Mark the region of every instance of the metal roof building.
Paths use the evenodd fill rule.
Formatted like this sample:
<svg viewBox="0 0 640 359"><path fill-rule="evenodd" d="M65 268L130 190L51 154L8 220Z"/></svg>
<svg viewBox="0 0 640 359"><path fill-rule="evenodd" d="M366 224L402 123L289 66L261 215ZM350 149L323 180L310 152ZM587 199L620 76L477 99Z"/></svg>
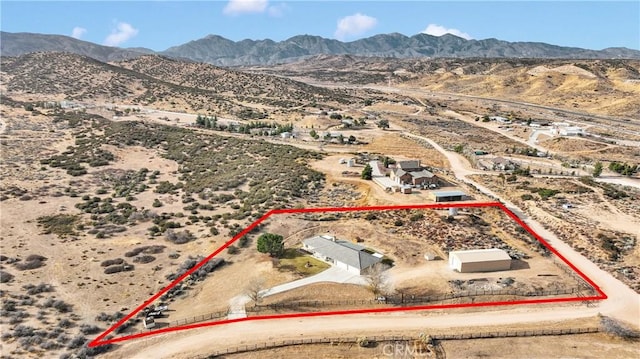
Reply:
<svg viewBox="0 0 640 359"><path fill-rule="evenodd" d="M461 201L465 199L467 194L461 191L457 191L453 190L455 191L433 191L431 195L432 195L436 203L437 202L442 202Z"/></svg>
<svg viewBox="0 0 640 359"><path fill-rule="evenodd" d="M449 252L449 266L453 269L461 273L476 272L483 272L509 270L511 266L511 257L503 250L494 248L492 249L466 250L462 251L453 251Z"/></svg>
<svg viewBox="0 0 640 359"><path fill-rule="evenodd" d="M367 269L382 260L382 255L378 254L371 254L365 251L363 247L354 243L342 240L336 240L335 237L327 236L317 236L303 240L303 249L313 253L314 256L324 261L346 270L354 274L360 275Z"/></svg>

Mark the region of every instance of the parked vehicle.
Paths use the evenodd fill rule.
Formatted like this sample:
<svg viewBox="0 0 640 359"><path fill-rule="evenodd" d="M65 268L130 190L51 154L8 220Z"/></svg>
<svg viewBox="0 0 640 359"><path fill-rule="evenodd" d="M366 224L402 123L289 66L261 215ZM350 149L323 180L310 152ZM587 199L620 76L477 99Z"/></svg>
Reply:
<svg viewBox="0 0 640 359"><path fill-rule="evenodd" d="M144 328L149 329L155 327L155 319L152 317L148 317L143 319L143 324Z"/></svg>
<svg viewBox="0 0 640 359"><path fill-rule="evenodd" d="M147 314L147 318L151 317L155 318L158 317L162 317L163 313L160 311L155 310L157 311L152 311L148 313Z"/></svg>

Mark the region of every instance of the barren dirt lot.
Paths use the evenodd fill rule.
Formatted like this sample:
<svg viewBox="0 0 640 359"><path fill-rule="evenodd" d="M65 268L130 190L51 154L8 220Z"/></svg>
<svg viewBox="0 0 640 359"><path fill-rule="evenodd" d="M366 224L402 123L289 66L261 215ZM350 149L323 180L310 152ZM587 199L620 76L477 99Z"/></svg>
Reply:
<svg viewBox="0 0 640 359"><path fill-rule="evenodd" d="M640 269L638 265L638 240L640 224L640 209L637 205L637 201L640 196L637 189L607 184L598 184L586 178L582 180L533 178L529 177L516 177L515 181L505 182L504 186L493 178L485 176L472 177L526 209L533 217L541 220L548 224L551 230L596 263L610 271L637 291L639 287ZM562 207L570 204L570 208Z"/></svg>
<svg viewBox="0 0 640 359"><path fill-rule="evenodd" d="M438 168L448 168L448 163L446 159L441 153L429 146L418 143L414 140L403 137L400 134L391 132L383 134L375 138L361 150L383 154L387 156L393 157L397 156L401 157L421 160L421 164L425 166L430 166Z"/></svg>

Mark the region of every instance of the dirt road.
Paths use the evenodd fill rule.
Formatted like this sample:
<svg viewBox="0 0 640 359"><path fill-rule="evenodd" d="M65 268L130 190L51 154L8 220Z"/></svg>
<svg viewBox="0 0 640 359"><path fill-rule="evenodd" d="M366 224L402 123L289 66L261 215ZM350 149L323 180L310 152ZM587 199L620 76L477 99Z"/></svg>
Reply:
<svg viewBox="0 0 640 359"><path fill-rule="evenodd" d="M478 327L478 331L490 325L513 326L522 323L544 322L593 317L601 310L597 307L590 308L580 305L571 305L560 307L528 306L513 307L496 310L489 315L484 312L462 313L458 310L441 311L425 316L418 313L406 313L336 316L288 319L243 322L188 331L181 333L170 333L147 339L136 340L126 344L116 352L103 356L107 358L188 358L231 347L277 340L302 339L343 336L405 335L409 333L434 332L452 327Z"/></svg>

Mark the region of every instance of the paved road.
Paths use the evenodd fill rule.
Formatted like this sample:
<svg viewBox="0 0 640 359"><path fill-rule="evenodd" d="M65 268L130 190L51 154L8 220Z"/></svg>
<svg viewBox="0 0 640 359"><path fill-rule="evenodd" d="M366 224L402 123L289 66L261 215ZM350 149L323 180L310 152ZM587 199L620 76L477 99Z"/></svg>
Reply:
<svg viewBox="0 0 640 359"><path fill-rule="evenodd" d="M343 269L333 266L328 269L321 272L315 275L279 285L259 292L263 298L297 288L316 283L328 282L337 283L348 283L366 285L367 283L365 277L353 274ZM229 310L228 319L235 319L247 317L246 308L246 304L251 301L250 297L246 295L240 295L232 298L229 302Z"/></svg>
<svg viewBox="0 0 640 359"><path fill-rule="evenodd" d="M234 319L243 318L247 317L245 304L252 300L246 295L240 295L231 299L229 303L229 312L227 318L230 319Z"/></svg>
<svg viewBox="0 0 640 359"><path fill-rule="evenodd" d="M315 275L294 281L273 287L262 292L263 297L265 297L308 285L311 284L325 282L361 284L365 286L366 282L364 276L355 275L343 269L333 266L332 267L322 272Z"/></svg>

